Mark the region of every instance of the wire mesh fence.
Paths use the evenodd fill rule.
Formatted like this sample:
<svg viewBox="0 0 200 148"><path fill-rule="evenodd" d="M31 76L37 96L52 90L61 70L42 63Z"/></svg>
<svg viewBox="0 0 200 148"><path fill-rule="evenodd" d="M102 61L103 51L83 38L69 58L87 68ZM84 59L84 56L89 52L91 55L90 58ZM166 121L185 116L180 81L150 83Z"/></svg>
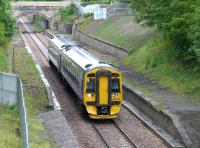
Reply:
<svg viewBox="0 0 200 148"><path fill-rule="evenodd" d="M126 15L130 15L134 13L134 10L132 8L131 9L127 3L115 3L117 4L113 4L109 6L105 9L107 9L107 18L114 16L112 15L122 14Z"/></svg>
<svg viewBox="0 0 200 148"><path fill-rule="evenodd" d="M130 8L128 3L120 3L108 4L110 3L105 4L97 3L99 4L94 3L96 4L85 2L76 2L76 4L78 8L80 14L82 15L87 14L89 13L94 15L94 20L100 20L109 18L115 15L123 14L124 15L129 15L134 14L135 11L131 8Z"/></svg>
<svg viewBox="0 0 200 148"><path fill-rule="evenodd" d="M13 105L17 104L17 108L19 113L20 126L20 132L19 130L22 140L22 144L24 148L29 148L28 133L28 128L26 112L25 104L24 100L23 95L22 83L20 79L15 75L14 74L0 73L0 104Z"/></svg>

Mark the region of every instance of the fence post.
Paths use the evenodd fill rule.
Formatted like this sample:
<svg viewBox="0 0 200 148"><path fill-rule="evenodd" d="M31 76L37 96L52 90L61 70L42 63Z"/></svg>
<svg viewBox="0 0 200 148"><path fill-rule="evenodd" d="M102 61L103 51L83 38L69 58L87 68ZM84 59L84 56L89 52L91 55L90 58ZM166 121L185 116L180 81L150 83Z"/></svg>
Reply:
<svg viewBox="0 0 200 148"><path fill-rule="evenodd" d="M15 71L15 47L13 47L12 56L13 54L13 58L12 61L13 59L12 70L13 74Z"/></svg>

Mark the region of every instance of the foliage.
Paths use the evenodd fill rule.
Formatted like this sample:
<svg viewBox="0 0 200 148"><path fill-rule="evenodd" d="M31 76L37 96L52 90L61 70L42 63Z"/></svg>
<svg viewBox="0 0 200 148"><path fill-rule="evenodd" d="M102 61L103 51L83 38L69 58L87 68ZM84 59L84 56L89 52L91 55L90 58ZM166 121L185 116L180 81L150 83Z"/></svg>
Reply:
<svg viewBox="0 0 200 148"><path fill-rule="evenodd" d="M192 67L195 71L200 70L200 42L199 44L200 38L200 26L199 28L200 20L200 2L195 0L152 0L132 0L131 7L137 10L137 21L145 24L149 26L156 26L159 30L163 32L166 39L170 41L170 42L175 48L173 49L177 50L176 55L176 59L184 64L189 67Z"/></svg>
<svg viewBox="0 0 200 148"><path fill-rule="evenodd" d="M9 0L0 0L0 26L1 30L0 31L0 38L4 38L6 37L10 38L14 33L15 26L14 25L14 21L11 15L11 11L10 2Z"/></svg>
<svg viewBox="0 0 200 148"><path fill-rule="evenodd" d="M70 4L70 6L68 6L65 8L61 9L59 13L60 13L60 15L61 21L72 22L78 14L78 10L75 4Z"/></svg>

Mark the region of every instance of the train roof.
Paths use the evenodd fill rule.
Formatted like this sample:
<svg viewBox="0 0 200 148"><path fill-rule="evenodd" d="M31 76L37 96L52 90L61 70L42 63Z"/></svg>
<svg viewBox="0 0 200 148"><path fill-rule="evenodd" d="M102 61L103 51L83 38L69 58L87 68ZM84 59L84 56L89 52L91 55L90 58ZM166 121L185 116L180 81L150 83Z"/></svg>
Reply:
<svg viewBox="0 0 200 148"><path fill-rule="evenodd" d="M83 69L86 71L99 67L105 67L115 69L117 69L111 65L107 64L106 64L91 54L85 49L82 47L78 45L73 41L69 38L62 35L58 35L51 41L55 42L57 43L53 43L59 46L57 47L62 47L66 46L68 48L65 48L62 52L71 59Z"/></svg>
<svg viewBox="0 0 200 148"><path fill-rule="evenodd" d="M55 35L53 39L50 40L60 49L60 50L67 46L73 46L77 44L74 42L69 38L63 35Z"/></svg>

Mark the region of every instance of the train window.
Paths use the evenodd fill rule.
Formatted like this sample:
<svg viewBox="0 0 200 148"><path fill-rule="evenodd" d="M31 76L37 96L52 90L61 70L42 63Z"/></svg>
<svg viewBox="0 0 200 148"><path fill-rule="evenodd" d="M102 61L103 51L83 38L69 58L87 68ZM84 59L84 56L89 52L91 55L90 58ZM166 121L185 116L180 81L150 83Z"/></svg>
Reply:
<svg viewBox="0 0 200 148"><path fill-rule="evenodd" d="M92 74L88 74L87 77L95 77L95 73L90 73Z"/></svg>
<svg viewBox="0 0 200 148"><path fill-rule="evenodd" d="M86 91L86 93L94 93L95 91L95 79L89 78L87 82Z"/></svg>
<svg viewBox="0 0 200 148"><path fill-rule="evenodd" d="M116 73L112 73L112 77L119 77L119 74Z"/></svg>
<svg viewBox="0 0 200 148"><path fill-rule="evenodd" d="M119 92L120 91L120 87L119 82L120 84L119 79L115 78L116 79L112 79L112 85L111 86L112 92Z"/></svg>

